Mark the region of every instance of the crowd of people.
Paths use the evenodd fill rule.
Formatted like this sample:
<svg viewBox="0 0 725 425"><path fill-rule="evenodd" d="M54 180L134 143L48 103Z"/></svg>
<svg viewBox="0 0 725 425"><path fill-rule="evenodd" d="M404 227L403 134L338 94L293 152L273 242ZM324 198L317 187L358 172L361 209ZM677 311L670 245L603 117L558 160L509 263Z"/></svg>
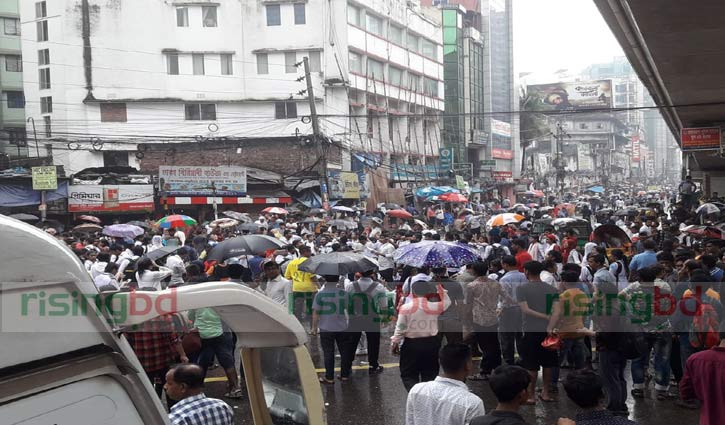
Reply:
<svg viewBox="0 0 725 425"><path fill-rule="evenodd" d="M407 211L421 219L393 219L383 206L372 213L304 214L263 214L243 229L197 226L169 229L150 228L134 239L59 234L83 261L100 291L152 290L217 281L232 281L260 292L289 309L320 342L325 372L320 378L322 385L335 384L336 348L340 357L339 381L353 380L352 367L356 355L366 355L370 374L383 373L379 353L388 346L399 357L401 382L408 392L406 423L523 424L519 406L556 402L561 384L570 399L584 410L575 423L629 423L626 399L653 398L692 409L701 407L701 424L717 424L725 416L722 384L725 346L721 341L723 258L722 240L705 233L688 233L688 226L709 219L716 226L715 217L698 217L691 199L671 205L667 196L646 200L645 204L660 202L661 208L633 208L621 216L614 212L637 199L612 198L609 213L606 204L543 208L536 205L509 208L523 217L498 227L485 225L503 205L447 205ZM234 357L235 337L212 308L152 320L128 337L160 396L164 386L172 419L199 402L201 384L215 358L227 377L227 398L243 397ZM396 262L396 250L424 241L443 241L467 246L479 253L477 261L451 266L412 266ZM343 276L318 276L298 268L314 255L349 251L374 259L377 268ZM248 233L271 235L283 243L284 248L215 262L206 259L219 242ZM531 222L537 218L586 217L594 229L601 225L617 226L631 242L593 239L571 228L548 226L536 235ZM488 381L500 404L486 415L481 399L467 390L466 381ZM200 345L195 353L186 352L181 336L190 329L198 330ZM215 410L221 424L231 411L214 403L206 407ZM327 312L325 301L347 307ZM470 358L480 353L481 361L474 371ZM184 386L183 409L178 407L180 386ZM176 362L199 365L171 369ZM585 418L605 416L611 419L590 422ZM631 377L624 376L629 363Z"/></svg>

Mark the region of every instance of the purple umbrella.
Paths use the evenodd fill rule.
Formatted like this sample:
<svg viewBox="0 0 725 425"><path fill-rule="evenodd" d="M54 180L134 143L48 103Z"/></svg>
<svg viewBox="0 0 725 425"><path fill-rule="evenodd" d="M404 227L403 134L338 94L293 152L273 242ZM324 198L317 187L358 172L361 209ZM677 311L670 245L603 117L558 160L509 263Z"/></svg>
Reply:
<svg viewBox="0 0 725 425"><path fill-rule="evenodd" d="M102 234L109 236L123 238L130 238L132 239L145 233L144 229L138 226L133 225L129 224L115 224L104 227Z"/></svg>
<svg viewBox="0 0 725 425"><path fill-rule="evenodd" d="M455 242L437 241L425 241L412 244L397 249L394 254L394 259L396 263L417 267L431 267L435 268L448 267L460 267L464 265L472 263L480 259L480 254L478 250L471 246Z"/></svg>

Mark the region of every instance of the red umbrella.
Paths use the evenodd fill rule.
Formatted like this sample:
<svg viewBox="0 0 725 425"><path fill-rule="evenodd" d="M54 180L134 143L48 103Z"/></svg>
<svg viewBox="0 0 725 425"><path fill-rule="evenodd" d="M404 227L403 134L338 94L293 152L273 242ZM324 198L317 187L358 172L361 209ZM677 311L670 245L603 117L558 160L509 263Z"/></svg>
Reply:
<svg viewBox="0 0 725 425"><path fill-rule="evenodd" d="M386 214L392 217L405 219L409 219L413 217L410 213L404 210L400 209L397 209L393 210L388 210Z"/></svg>
<svg viewBox="0 0 725 425"><path fill-rule="evenodd" d="M262 210L263 213L275 214L282 215L287 215L288 211L282 208L278 207L269 207Z"/></svg>
<svg viewBox="0 0 725 425"><path fill-rule="evenodd" d="M79 220L93 223L100 224L101 222L102 221L98 218L94 216L88 215L82 215L78 217Z"/></svg>
<svg viewBox="0 0 725 425"><path fill-rule="evenodd" d="M468 202L468 199L464 196L460 194L456 193L447 193L439 196L439 200L446 202L459 203L464 203Z"/></svg>

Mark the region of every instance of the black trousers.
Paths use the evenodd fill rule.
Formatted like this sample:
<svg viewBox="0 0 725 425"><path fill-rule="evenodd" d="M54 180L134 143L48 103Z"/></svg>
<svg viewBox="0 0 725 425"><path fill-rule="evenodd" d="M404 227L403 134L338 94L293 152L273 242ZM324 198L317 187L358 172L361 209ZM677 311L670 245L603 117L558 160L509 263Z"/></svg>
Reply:
<svg viewBox="0 0 725 425"><path fill-rule="evenodd" d="M400 350L400 370L401 378L407 392L417 383L431 381L435 379L439 372L438 353L440 346L438 338L434 335L433 337L415 338L406 338Z"/></svg>
<svg viewBox="0 0 725 425"><path fill-rule="evenodd" d="M380 340L381 336L380 331L365 331L365 334L367 342L367 353L369 367L374 368L378 367L379 365ZM362 336L362 332L349 332L349 348L353 354L350 363L353 361L357 347Z"/></svg>
<svg viewBox="0 0 725 425"><path fill-rule="evenodd" d="M484 326L474 325L474 337L478 346L482 353L482 358L480 364L480 370L482 374L489 374L497 367L501 365L502 361L502 357L499 339L498 336L498 325Z"/></svg>
<svg viewBox="0 0 725 425"><path fill-rule="evenodd" d="M335 357L335 344L341 356L341 377L347 377L351 374L352 359L348 364L349 352L349 334L345 332L330 332L321 330L319 334L320 338L320 344L323 351L323 355L325 371L325 378L329 380L334 379Z"/></svg>
<svg viewBox="0 0 725 425"><path fill-rule="evenodd" d="M515 352L518 351L521 356L521 350L523 334L521 330L522 328L522 315L519 306L509 307L503 309L499 321L499 339L504 361L509 365L515 364Z"/></svg>
<svg viewBox="0 0 725 425"><path fill-rule="evenodd" d="M437 335L441 345L443 345L443 339L445 338L447 344L455 343L459 343L463 342L462 323L458 320L442 320L438 319L438 333Z"/></svg>
<svg viewBox="0 0 725 425"><path fill-rule="evenodd" d="M613 350L603 350L599 352L599 373L602 379L607 395L607 409L611 411L617 412L628 411L626 404L627 396L627 382L624 376L624 371L627 364L627 359L617 351Z"/></svg>

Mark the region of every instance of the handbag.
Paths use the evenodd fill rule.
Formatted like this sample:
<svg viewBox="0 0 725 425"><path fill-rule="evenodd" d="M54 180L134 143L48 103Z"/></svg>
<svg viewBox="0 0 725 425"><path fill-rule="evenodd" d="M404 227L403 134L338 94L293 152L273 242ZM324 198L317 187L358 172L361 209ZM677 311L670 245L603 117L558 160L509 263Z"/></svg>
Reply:
<svg viewBox="0 0 725 425"><path fill-rule="evenodd" d="M548 350L554 351L558 351L561 347L562 343L561 339L559 335L548 335L541 344L542 347Z"/></svg>
<svg viewBox="0 0 725 425"><path fill-rule="evenodd" d="M182 314L176 314L174 318L177 325L178 332L182 334L181 341L184 352L188 355L198 353L201 349L201 338L198 329L189 327L189 322Z"/></svg>

